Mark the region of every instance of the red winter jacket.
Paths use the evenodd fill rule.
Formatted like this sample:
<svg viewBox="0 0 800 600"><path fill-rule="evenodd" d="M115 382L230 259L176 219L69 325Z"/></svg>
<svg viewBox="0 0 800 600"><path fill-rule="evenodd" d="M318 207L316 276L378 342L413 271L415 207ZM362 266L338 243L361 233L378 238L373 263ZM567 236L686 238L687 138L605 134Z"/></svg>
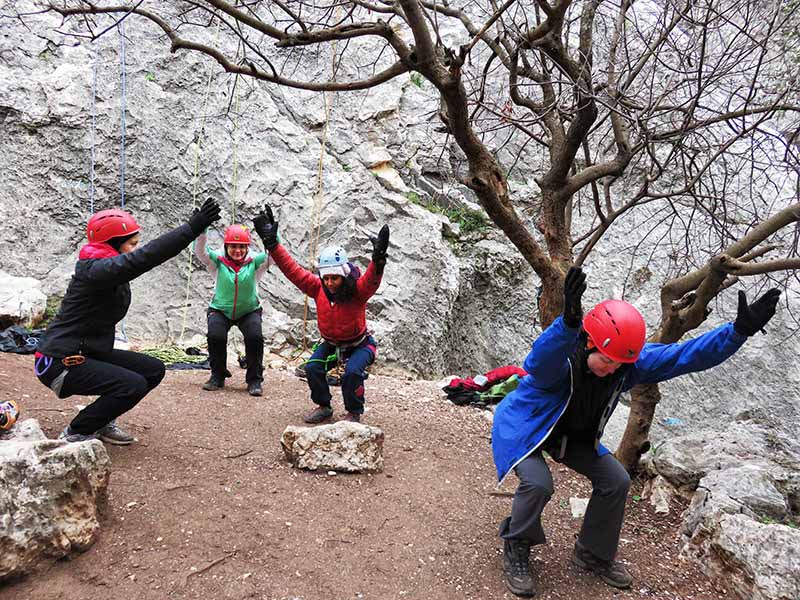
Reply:
<svg viewBox="0 0 800 600"><path fill-rule="evenodd" d="M341 303L331 302L326 294L321 280L319 276L305 269L296 263L285 249L280 244L269 253L273 260L288 279L299 289L314 300L316 305L318 326L322 337L335 345L356 342L367 332L365 310L368 299L376 293L382 278L371 261L368 267L366 273L357 280L355 296L349 300Z"/></svg>

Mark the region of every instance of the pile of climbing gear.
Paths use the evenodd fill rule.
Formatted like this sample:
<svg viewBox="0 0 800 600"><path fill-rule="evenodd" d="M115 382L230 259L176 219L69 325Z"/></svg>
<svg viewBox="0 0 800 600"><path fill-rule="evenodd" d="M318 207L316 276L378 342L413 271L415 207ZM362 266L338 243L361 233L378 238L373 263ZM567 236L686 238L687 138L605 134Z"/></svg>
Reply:
<svg viewBox="0 0 800 600"><path fill-rule="evenodd" d="M450 401L459 406L471 406L479 408L485 408L491 405L499 403L504 397L518 386L520 378L528 374L524 370L516 366L510 365L494 369L484 374L466 378L453 378L447 385L442 388Z"/></svg>
<svg viewBox="0 0 800 600"><path fill-rule="evenodd" d="M18 325L13 325L0 332L0 351L22 354L31 354L35 352L41 337L44 333L45 329L38 329L30 330Z"/></svg>

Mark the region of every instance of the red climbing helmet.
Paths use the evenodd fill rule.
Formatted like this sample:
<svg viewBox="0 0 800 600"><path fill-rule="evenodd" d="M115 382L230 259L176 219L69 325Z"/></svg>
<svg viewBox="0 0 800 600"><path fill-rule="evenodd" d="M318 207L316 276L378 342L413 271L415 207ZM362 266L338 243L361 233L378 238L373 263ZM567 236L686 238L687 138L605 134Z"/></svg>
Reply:
<svg viewBox="0 0 800 600"><path fill-rule="evenodd" d="M116 237L127 237L140 231L140 227L132 215L126 211L118 209L106 209L98 212L92 215L87 224L87 237L90 243L94 243L105 242Z"/></svg>
<svg viewBox="0 0 800 600"><path fill-rule="evenodd" d="M248 228L240 224L234 224L225 229L224 240L224 244L243 244L250 245L251 241L251 236Z"/></svg>
<svg viewBox="0 0 800 600"><path fill-rule="evenodd" d="M637 360L645 342L646 326L643 317L633 305L621 300L607 300L598 304L586 314L583 320L583 327L591 341L602 354L614 361L622 363L632 363Z"/></svg>

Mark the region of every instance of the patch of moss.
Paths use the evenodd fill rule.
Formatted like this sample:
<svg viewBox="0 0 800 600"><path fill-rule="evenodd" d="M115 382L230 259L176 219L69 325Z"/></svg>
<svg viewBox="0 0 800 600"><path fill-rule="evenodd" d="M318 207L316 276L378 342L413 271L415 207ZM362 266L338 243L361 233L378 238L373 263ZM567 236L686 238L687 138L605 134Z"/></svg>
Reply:
<svg viewBox="0 0 800 600"><path fill-rule="evenodd" d="M452 207L448 208L440 206L431 200L424 200L415 192L411 191L406 194L407 199L411 202L420 206L433 213L442 215L448 218L450 221L459 225L461 235L468 235L472 233L485 233L489 227L489 223L486 217L482 211L461 207Z"/></svg>

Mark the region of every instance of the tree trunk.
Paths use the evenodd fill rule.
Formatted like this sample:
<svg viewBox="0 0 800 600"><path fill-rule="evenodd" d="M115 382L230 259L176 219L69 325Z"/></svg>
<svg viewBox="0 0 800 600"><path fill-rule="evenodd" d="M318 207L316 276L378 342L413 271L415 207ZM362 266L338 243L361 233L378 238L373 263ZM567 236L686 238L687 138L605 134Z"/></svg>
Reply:
<svg viewBox="0 0 800 600"><path fill-rule="evenodd" d="M641 455L649 449L649 432L654 415L655 409L661 398L658 384L636 385L631 392L631 402L630 413L622 440L615 454L617 458L629 473L634 473L637 468Z"/></svg>

